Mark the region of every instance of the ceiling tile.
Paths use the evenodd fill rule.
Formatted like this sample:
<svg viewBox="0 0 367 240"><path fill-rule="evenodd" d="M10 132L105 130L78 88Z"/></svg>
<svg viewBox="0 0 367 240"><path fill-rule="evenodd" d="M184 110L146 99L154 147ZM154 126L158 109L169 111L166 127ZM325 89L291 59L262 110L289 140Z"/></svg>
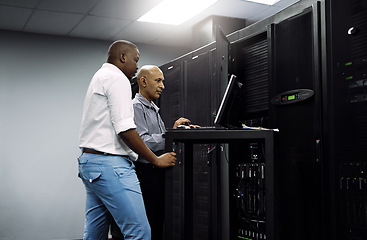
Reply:
<svg viewBox="0 0 367 240"><path fill-rule="evenodd" d="M251 16L249 16L249 20L255 21L259 21L271 16L281 11L287 7L301 0L283 0L278 2L272 6L267 6L262 8L261 11L260 11L255 14Z"/></svg>
<svg viewBox="0 0 367 240"><path fill-rule="evenodd" d="M165 35L174 28L174 26L168 25L150 23L142 22L134 22L130 24L124 29L112 38L114 39L113 40L121 39L125 39L133 42L148 43L158 38L163 35Z"/></svg>
<svg viewBox="0 0 367 240"><path fill-rule="evenodd" d="M182 28L177 28L165 34L163 34L159 37L150 43L153 44L164 46L177 46L185 48L191 48L192 42L192 31L191 27L180 27Z"/></svg>
<svg viewBox="0 0 367 240"><path fill-rule="evenodd" d="M0 0L0 5L12 6L28 8L35 8L37 5L39 1L40 0Z"/></svg>
<svg viewBox="0 0 367 240"><path fill-rule="evenodd" d="M81 19L83 15L64 13L53 12L39 11L35 11L29 21L24 30L28 32L44 33L60 35L64 35L68 34Z"/></svg>
<svg viewBox="0 0 367 240"><path fill-rule="evenodd" d="M120 19L116 19L100 17L92 16L88 16L81 21L78 25L70 34L70 36L89 38L100 39L109 39L116 35L119 32L131 22L129 21L125 21Z"/></svg>
<svg viewBox="0 0 367 240"><path fill-rule="evenodd" d="M0 29L4 29L17 31L21 31L25 25L32 12L32 10L31 9L19 8L12 7L0 6Z"/></svg>
<svg viewBox="0 0 367 240"><path fill-rule="evenodd" d="M282 9L283 9L295 3L301 1L299 0L283 0L278 2L273 6L280 7Z"/></svg>
<svg viewBox="0 0 367 240"><path fill-rule="evenodd" d="M57 0L42 0L38 6L38 9L67 12L74 13L86 13L91 10L98 1L99 0L61 0L63 1Z"/></svg>
<svg viewBox="0 0 367 240"><path fill-rule="evenodd" d="M223 0L218 7L217 10L219 15L231 17L248 19L260 12L264 10L264 8L273 8L270 6L244 1L232 1L231 3L231 7L226 6L226 4Z"/></svg>
<svg viewBox="0 0 367 240"><path fill-rule="evenodd" d="M249 16L255 15L259 12L263 10L264 6L260 4L256 4L249 2L237 0L220 0L214 4L210 7L191 19L181 25L184 26L191 26L196 24L208 17L212 15L216 15L226 17L248 19Z"/></svg>
<svg viewBox="0 0 367 240"><path fill-rule="evenodd" d="M101 16L116 18L125 19L136 20L152 8L158 3L163 0L133 0L100 0L96 6L90 13L94 15Z"/></svg>

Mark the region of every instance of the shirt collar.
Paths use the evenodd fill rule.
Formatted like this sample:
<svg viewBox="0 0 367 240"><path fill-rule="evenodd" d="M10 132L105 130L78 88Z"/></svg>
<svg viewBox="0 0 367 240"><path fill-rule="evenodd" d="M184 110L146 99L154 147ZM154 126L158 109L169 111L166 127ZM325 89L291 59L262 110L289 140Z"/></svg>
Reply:
<svg viewBox="0 0 367 240"><path fill-rule="evenodd" d="M136 93L135 98L136 98L144 105L149 108L150 108L154 107L153 108L157 113L159 110L159 109L155 104L154 102L149 102L145 97L138 93Z"/></svg>
<svg viewBox="0 0 367 240"><path fill-rule="evenodd" d="M105 68L120 74L124 74L122 75L126 76L118 67L113 64L109 63L104 63L101 68Z"/></svg>

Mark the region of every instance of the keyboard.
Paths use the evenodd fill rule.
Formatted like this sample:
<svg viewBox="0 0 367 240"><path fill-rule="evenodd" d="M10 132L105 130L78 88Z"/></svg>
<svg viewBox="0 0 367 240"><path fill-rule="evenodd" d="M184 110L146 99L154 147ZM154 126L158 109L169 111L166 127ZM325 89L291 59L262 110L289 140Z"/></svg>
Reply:
<svg viewBox="0 0 367 240"><path fill-rule="evenodd" d="M180 125L175 129L182 130L182 129L189 130L209 130L222 129L214 126L201 126L198 128L190 128L189 126L185 125Z"/></svg>

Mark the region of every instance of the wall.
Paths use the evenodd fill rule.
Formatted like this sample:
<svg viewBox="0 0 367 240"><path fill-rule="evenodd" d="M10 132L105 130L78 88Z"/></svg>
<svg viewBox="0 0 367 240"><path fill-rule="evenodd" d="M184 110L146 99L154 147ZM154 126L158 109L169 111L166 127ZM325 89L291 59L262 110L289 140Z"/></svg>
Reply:
<svg viewBox="0 0 367 240"><path fill-rule="evenodd" d="M77 141L84 97L90 80L95 71L105 62L107 49L111 42L50 36L4 31L0 31L0 195L0 240L63 239L82 239L84 220L85 192L83 185L77 176L77 158L80 153ZM180 56L189 50L142 45L137 44L141 53L139 66L149 63L159 65Z"/></svg>

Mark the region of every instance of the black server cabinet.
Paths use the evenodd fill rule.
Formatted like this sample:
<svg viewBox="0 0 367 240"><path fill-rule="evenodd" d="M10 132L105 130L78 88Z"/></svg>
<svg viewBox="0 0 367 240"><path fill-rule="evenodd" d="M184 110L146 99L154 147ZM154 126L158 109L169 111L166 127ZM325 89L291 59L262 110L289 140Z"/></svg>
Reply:
<svg viewBox="0 0 367 240"><path fill-rule="evenodd" d="M176 147L176 151L179 161L178 166L172 170L172 176L171 181L167 190L169 194L166 199L168 208L166 212L165 233L165 239L191 239L210 240L221 239L217 232L219 229L217 222L219 220L216 214L217 210L216 196L214 197L217 188L216 165L217 150L209 150L216 149L215 145L207 144L198 144L187 146L178 143ZM161 66L165 77L165 89L160 99L161 116L168 129L172 127L175 120L181 116L190 119L192 123L204 126L214 126L213 122L219 102L219 96L218 91L219 79L216 74L216 65L215 67L216 51L211 46L207 46L207 51L196 50L174 61ZM187 154L191 156L190 162L184 160Z"/></svg>
<svg viewBox="0 0 367 240"><path fill-rule="evenodd" d="M174 149L179 155L179 164L166 172L166 210L165 239L200 240L208 240L251 239L255 240L276 239L275 235L274 176L273 146L274 132L270 131L244 130L237 131L229 130L199 130L190 131L184 130L169 130L166 135L166 150ZM181 192L180 199L176 198L178 188Z"/></svg>
<svg viewBox="0 0 367 240"><path fill-rule="evenodd" d="M264 173L265 169L276 176L275 161L271 167L265 160L263 154L264 146L262 142L253 141L236 145L229 145L229 163L228 169L229 175L229 189L230 235L230 239L252 239L256 240L269 239L280 239L277 235L277 208L275 200L276 192L276 184L275 179L266 178ZM269 106L269 98L268 94L269 84L269 76L268 57L269 53L267 33L266 29L252 35L231 43L228 50L228 72L235 74L242 84L243 94L239 97L238 101L242 101L243 111L241 118L247 126L259 127L257 126L267 127L267 121ZM265 202L272 198L271 208L266 208ZM264 187L270 180L273 184L271 189Z"/></svg>
<svg viewBox="0 0 367 240"><path fill-rule="evenodd" d="M269 188L270 184L275 185L274 181L274 169L275 162L270 163L269 159L265 159L265 146L263 141L251 140L253 141L238 141L237 144L232 144L228 146L228 153L224 158L229 164L228 170L229 178L229 216L230 236L230 240L243 239L263 240L268 239L278 239L275 234L275 217L274 192L274 188ZM266 176L273 176L272 178Z"/></svg>
<svg viewBox="0 0 367 240"><path fill-rule="evenodd" d="M330 163L330 214L332 239L343 240L354 240L367 239L367 128L367 1L361 0L326 0L327 10L327 39L325 48L327 49L327 62L324 85L325 97L325 134L328 138L328 144L324 152Z"/></svg>
<svg viewBox="0 0 367 240"><path fill-rule="evenodd" d="M217 232L219 229L217 213L217 186L217 161L218 151L215 145L203 143L195 144L173 143L173 149L177 154L179 164L174 168L167 170L166 198L165 227L164 239L191 240L212 240L221 239Z"/></svg>
<svg viewBox="0 0 367 240"><path fill-rule="evenodd" d="M185 91L184 97L185 101L184 116L192 121L192 122L201 126L210 126L214 124L211 120L211 100L212 102L211 92L213 81L212 69L213 53L211 50L202 54L193 56L189 61L185 61L184 64L186 72Z"/></svg>
<svg viewBox="0 0 367 240"><path fill-rule="evenodd" d="M277 171L279 206L279 224L280 239L292 240L325 239L323 235L323 210L322 165L320 156L321 146L321 101L319 61L320 57L319 46L319 6L316 2L312 7L306 9L301 13L275 24L269 25L270 63L269 95L270 99L269 116L269 127L279 129L278 150L277 158L279 162Z"/></svg>
<svg viewBox="0 0 367 240"><path fill-rule="evenodd" d="M198 51L194 51L174 61L161 66L165 79L165 88L159 101L159 105L161 109L161 115L163 120L166 124L166 128L171 128L175 120L180 117L184 117L190 119L192 123L202 126L213 126L217 107L219 106L220 97L217 93L219 79L215 73L215 61L216 53L215 49L208 48L209 50L204 52Z"/></svg>
<svg viewBox="0 0 367 240"><path fill-rule="evenodd" d="M160 67L164 74L165 79L164 83L165 87L162 94L157 103L160 108L160 114L165 124L166 128L171 128L176 120L181 116L183 116L183 104L185 104L184 97L184 81L185 77L182 70L184 67L182 61L175 61L164 65Z"/></svg>
<svg viewBox="0 0 367 240"><path fill-rule="evenodd" d="M229 46L229 72L235 74L243 85L242 89L245 94L242 96L243 106L243 114L241 117L245 124L252 127L268 127L269 95L269 62L268 58L269 54L268 38L266 28L265 30L232 43Z"/></svg>

